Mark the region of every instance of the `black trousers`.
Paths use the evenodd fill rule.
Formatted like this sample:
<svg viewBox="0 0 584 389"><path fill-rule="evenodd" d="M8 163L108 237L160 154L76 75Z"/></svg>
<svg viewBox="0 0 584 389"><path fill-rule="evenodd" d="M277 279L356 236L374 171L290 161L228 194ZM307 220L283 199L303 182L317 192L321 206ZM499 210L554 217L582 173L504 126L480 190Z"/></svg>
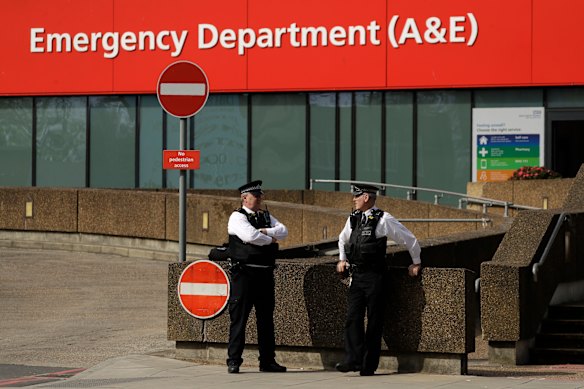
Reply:
<svg viewBox="0 0 584 389"><path fill-rule="evenodd" d="M352 280L348 295L348 308L345 326L345 337L346 363L359 366L364 370L375 371L379 363L385 308L385 303L387 296L387 289L384 285L387 278L384 273L372 271L352 274ZM364 324L365 313L367 313L367 330Z"/></svg>
<svg viewBox="0 0 584 389"><path fill-rule="evenodd" d="M242 355L245 344L245 334L246 326L251 309L255 307L260 365L273 362L275 358L275 340L273 316L275 304L274 276L272 268L265 269L261 268L243 267L231 272L231 293L229 301L230 327L227 364L231 361L241 364L243 360Z"/></svg>

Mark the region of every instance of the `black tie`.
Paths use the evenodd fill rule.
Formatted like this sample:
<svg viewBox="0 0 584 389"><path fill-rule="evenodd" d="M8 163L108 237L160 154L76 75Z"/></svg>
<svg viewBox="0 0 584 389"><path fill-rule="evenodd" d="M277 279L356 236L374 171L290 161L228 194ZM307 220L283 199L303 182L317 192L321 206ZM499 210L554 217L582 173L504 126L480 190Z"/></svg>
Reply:
<svg viewBox="0 0 584 389"><path fill-rule="evenodd" d="M362 215L361 224L364 225L365 225L365 224L367 220L367 218L364 212Z"/></svg>

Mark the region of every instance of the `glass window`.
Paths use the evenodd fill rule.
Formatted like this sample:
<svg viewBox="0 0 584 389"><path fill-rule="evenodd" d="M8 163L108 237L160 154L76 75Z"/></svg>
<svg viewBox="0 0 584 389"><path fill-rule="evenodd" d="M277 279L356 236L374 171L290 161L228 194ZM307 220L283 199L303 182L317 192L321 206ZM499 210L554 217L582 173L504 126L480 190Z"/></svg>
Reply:
<svg viewBox="0 0 584 389"><path fill-rule="evenodd" d="M201 151L201 162L199 170L195 170L194 177L194 187L200 189L232 189L237 188L247 182L247 162L248 116L247 112L248 100L247 95L235 94L220 94L218 95L210 95L205 107L195 116L195 148Z"/></svg>
<svg viewBox="0 0 584 389"><path fill-rule="evenodd" d="M408 186L413 186L413 132L414 92L387 92L385 101L386 107L386 180L388 184ZM386 195L402 198L407 197L407 190L387 188Z"/></svg>
<svg viewBox="0 0 584 389"><path fill-rule="evenodd" d="M336 97L335 93L314 93L309 95L310 113L310 178L323 179L335 179L336 132L335 128L336 118ZM312 187L317 190L335 190L335 183L317 183Z"/></svg>
<svg viewBox="0 0 584 389"><path fill-rule="evenodd" d="M36 99L37 118L36 133L36 180L37 186L80 187L85 187L86 145L86 97L42 97Z"/></svg>
<svg viewBox="0 0 584 389"><path fill-rule="evenodd" d="M251 156L252 170L251 179L262 179L266 188L271 189L305 189L306 183L306 95L301 93L291 94L262 94L254 95L252 101L252 145Z"/></svg>
<svg viewBox="0 0 584 389"><path fill-rule="evenodd" d="M518 107L539 107L543 106L543 90L538 88L510 88L508 89L495 89L475 90L474 94L475 106L477 108Z"/></svg>
<svg viewBox="0 0 584 389"><path fill-rule="evenodd" d="M417 97L418 107L417 186L432 189L441 189L461 193L466 193L466 186L471 174L471 106L470 91L450 91L430 91L418 92ZM434 201L434 194L418 193L418 200ZM445 198L439 202L454 205L458 203L458 198Z"/></svg>
<svg viewBox="0 0 584 389"><path fill-rule="evenodd" d="M136 96L95 96L90 99L90 186L100 188L135 188L135 152Z"/></svg>
<svg viewBox="0 0 584 389"><path fill-rule="evenodd" d="M584 107L584 88L580 87L567 87L565 88L551 88L547 90L547 104L548 108L580 108Z"/></svg>
<svg viewBox="0 0 584 389"><path fill-rule="evenodd" d="M150 95L140 97L140 159L139 163L140 169L140 175L139 186L142 188L162 188L162 159L163 149L162 145L163 137L163 125L162 121L163 115L163 111L156 96Z"/></svg>
<svg viewBox="0 0 584 389"><path fill-rule="evenodd" d="M339 148L339 179L344 180L349 180L353 179L352 175L352 165L353 161L352 150L352 115L352 100L353 94L349 92L338 93L339 117L339 127L340 131ZM346 192L350 191L350 185L346 184L339 185L339 191Z"/></svg>
<svg viewBox="0 0 584 389"><path fill-rule="evenodd" d="M381 140L382 133L381 118L381 112L382 92L355 92L356 116L356 135L355 139L356 157L355 163L356 175L356 180L378 183L384 179L381 175L381 150L383 146Z"/></svg>
<svg viewBox="0 0 584 389"><path fill-rule="evenodd" d="M180 150L180 119L174 116L165 113L166 117L166 144L164 148L166 150ZM179 188L179 184L180 170L168 169L166 172L166 188ZM190 130L190 120L187 119L187 143L188 141L188 134ZM188 181L185 186L189 187ZM187 181L189 176L187 175Z"/></svg>
<svg viewBox="0 0 584 389"><path fill-rule="evenodd" d="M32 106L33 99L29 97L19 98L0 98L0 186L28 186L32 185Z"/></svg>

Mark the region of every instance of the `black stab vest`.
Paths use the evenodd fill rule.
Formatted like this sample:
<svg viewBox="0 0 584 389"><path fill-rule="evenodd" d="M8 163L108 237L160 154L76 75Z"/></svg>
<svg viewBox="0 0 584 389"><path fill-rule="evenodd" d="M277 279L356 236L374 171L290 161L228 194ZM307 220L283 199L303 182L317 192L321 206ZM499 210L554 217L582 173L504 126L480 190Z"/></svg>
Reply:
<svg viewBox="0 0 584 389"><path fill-rule="evenodd" d="M278 250L278 244L274 243L264 246L260 246L243 242L240 238L235 235L229 235L229 251L232 259L243 264L251 264L269 266L274 266ZM244 214L252 226L257 229L271 227L271 219L268 211L259 211L249 215L242 207L235 211Z"/></svg>
<svg viewBox="0 0 584 389"><path fill-rule="evenodd" d="M359 211L355 211L350 215L351 233L350 238L348 243L345 247L345 251L350 264L366 267L371 266L378 266L384 264L385 254L386 256L387 237L375 238L375 230L378 223L384 212L377 209L372 211L372 214L367 218L365 223L361 222L363 212Z"/></svg>

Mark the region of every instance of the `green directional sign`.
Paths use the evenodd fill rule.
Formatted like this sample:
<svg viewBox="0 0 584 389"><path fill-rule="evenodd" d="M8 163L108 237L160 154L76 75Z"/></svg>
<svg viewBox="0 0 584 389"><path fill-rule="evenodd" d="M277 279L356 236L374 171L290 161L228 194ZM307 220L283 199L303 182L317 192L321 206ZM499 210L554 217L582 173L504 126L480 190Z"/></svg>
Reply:
<svg viewBox="0 0 584 389"><path fill-rule="evenodd" d="M479 135L477 138L477 145L476 166L477 170L485 170L500 171L507 170L511 171L527 165L536 167L539 163L540 157L539 134L516 134L502 135L498 134L496 135Z"/></svg>

